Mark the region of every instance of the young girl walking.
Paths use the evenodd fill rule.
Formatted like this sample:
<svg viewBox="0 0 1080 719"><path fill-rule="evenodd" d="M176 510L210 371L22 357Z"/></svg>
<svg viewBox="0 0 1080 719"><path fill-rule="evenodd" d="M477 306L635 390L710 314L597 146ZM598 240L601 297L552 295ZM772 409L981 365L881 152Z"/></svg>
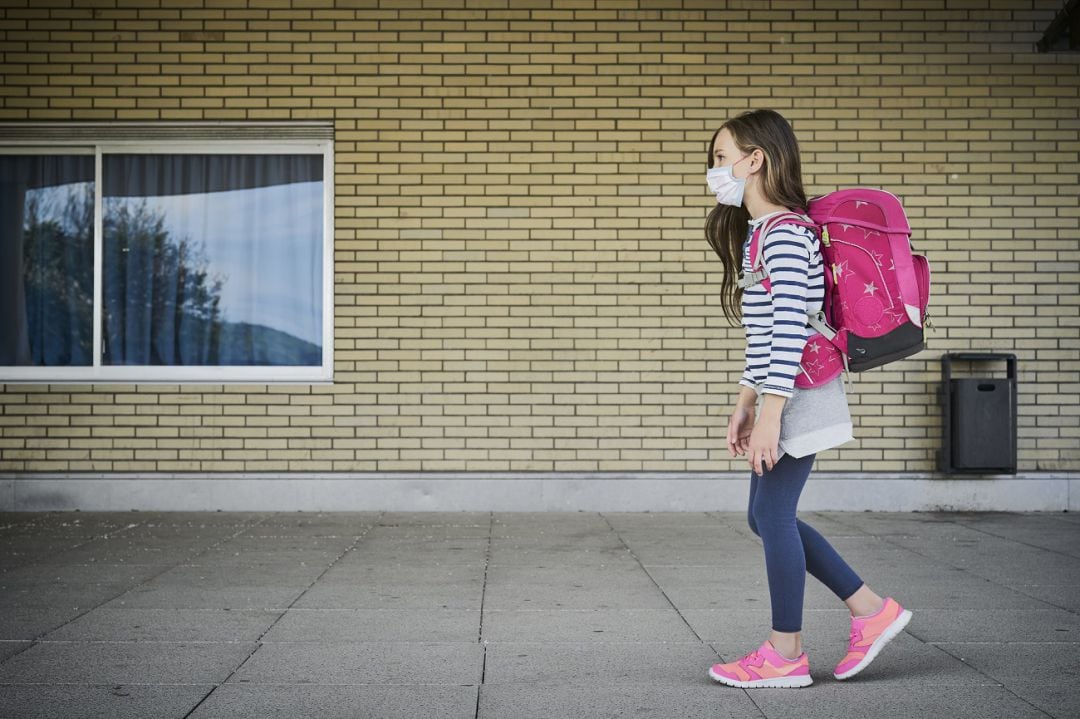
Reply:
<svg viewBox="0 0 1080 719"><path fill-rule="evenodd" d="M781 212L806 213L807 201L802 182L798 143L789 122L774 110L754 110L725 121L710 141L707 180L719 203L708 216L706 238L722 260L721 307L730 322L740 317L748 339L739 395L729 421L726 439L731 456L746 456L751 467L748 514L749 527L763 542L771 604L772 634L759 648L735 661L713 665L708 674L718 682L737 687L803 687L812 684L807 657L801 646L801 625L806 571L810 572L846 604L852 614L847 655L834 669L836 679L847 679L862 671L908 622L912 614L891 597L883 598L869 588L820 533L796 517L798 501L817 453L854 439L842 375L819 387L804 389L794 385L804 347L815 331L807 325L807 314L821 310L824 298L824 269L818 238L812 229L778 221L758 243L772 291L754 283L748 253L751 234Z"/></svg>

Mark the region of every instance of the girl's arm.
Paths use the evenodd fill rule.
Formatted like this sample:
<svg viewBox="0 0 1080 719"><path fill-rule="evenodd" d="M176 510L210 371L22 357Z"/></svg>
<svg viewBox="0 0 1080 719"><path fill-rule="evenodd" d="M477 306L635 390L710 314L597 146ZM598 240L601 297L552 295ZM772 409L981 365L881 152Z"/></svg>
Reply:
<svg viewBox="0 0 1080 719"><path fill-rule="evenodd" d="M751 410L755 408L756 404L757 395L754 389L746 386L742 386L736 401L736 407L746 408Z"/></svg>
<svg viewBox="0 0 1080 719"><path fill-rule="evenodd" d="M774 418L778 423L781 416L784 405L786 404L787 398L780 395L769 393L764 393L764 399L762 405L760 421L765 422L772 421Z"/></svg>
<svg viewBox="0 0 1080 719"><path fill-rule="evenodd" d="M762 241L762 255L770 277L773 312L768 372L762 391L766 394L788 398L793 394L794 380L799 370L799 364L806 341L806 304L811 256L805 236L793 226L781 224L771 230Z"/></svg>

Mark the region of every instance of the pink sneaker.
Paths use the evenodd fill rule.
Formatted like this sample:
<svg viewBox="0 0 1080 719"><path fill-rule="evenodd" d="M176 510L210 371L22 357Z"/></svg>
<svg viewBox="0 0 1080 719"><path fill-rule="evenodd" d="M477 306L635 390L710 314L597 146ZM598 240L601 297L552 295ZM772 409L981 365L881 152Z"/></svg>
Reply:
<svg viewBox="0 0 1080 719"><path fill-rule="evenodd" d="M779 654L767 640L761 647L736 661L712 666L709 671L710 677L716 681L731 686L743 688L765 687L782 688L804 687L812 684L806 652L792 661Z"/></svg>
<svg viewBox="0 0 1080 719"><path fill-rule="evenodd" d="M834 677L841 680L854 676L871 663L885 645L898 634L908 623L912 615L911 611L905 609L891 597L887 597L881 610L874 614L864 617L852 617L848 651L845 657L835 668Z"/></svg>

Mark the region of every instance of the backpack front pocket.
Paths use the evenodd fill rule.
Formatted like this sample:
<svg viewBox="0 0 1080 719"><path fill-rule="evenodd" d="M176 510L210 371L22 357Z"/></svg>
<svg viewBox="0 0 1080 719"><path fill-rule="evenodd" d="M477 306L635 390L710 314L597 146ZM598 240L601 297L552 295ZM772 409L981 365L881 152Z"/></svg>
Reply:
<svg viewBox="0 0 1080 719"><path fill-rule="evenodd" d="M800 370L797 374L794 382L795 386L803 389L819 387L834 379L841 374L844 368L840 350L821 334L815 334L807 340L800 362Z"/></svg>

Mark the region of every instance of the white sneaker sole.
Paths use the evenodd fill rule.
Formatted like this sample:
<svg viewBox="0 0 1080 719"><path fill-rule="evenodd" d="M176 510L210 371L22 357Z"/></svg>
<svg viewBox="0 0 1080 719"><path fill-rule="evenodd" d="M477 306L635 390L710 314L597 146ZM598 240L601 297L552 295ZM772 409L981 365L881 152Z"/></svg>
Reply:
<svg viewBox="0 0 1080 719"><path fill-rule="evenodd" d="M843 673L834 673L834 677L839 680L847 679L857 674L870 664L882 649L905 628L912 616L912 612L905 609L885 630L872 644L869 650L860 662L850 669Z"/></svg>
<svg viewBox="0 0 1080 719"><path fill-rule="evenodd" d="M810 686L813 682L812 677L808 675L803 675L744 681L736 680L715 674L710 667L708 674L713 680L730 686L742 688L796 688Z"/></svg>

